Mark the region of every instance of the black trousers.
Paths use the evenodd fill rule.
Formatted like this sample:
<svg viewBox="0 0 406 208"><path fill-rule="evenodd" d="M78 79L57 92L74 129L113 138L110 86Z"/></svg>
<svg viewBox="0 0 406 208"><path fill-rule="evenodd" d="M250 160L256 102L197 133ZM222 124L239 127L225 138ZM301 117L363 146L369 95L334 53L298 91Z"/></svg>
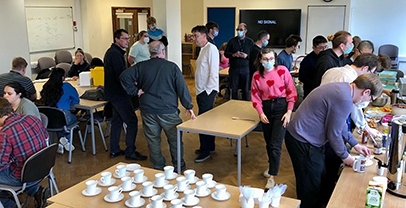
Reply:
<svg viewBox="0 0 406 208"><path fill-rule="evenodd" d="M337 156L337 155L329 143L325 143L325 173L322 178L322 184L321 188L322 198L322 204L327 205L330 198L334 190L337 180L338 182L339 176L339 172L341 165L343 162L341 158Z"/></svg>
<svg viewBox="0 0 406 208"><path fill-rule="evenodd" d="M309 143L304 143L297 140L288 132L286 132L285 143L292 162L296 179L296 188L297 196L301 201L301 208L321 208L321 180L324 170L324 146L320 147L313 146Z"/></svg>
<svg viewBox="0 0 406 208"><path fill-rule="evenodd" d="M198 106L198 113L199 115L204 113L212 109L217 91L213 90L208 96L205 90L196 97L196 98ZM215 136L212 136L203 134L199 134L200 144L200 149L202 154L207 154L211 151L215 151Z"/></svg>
<svg viewBox="0 0 406 208"><path fill-rule="evenodd" d="M280 164L280 159L282 147L283 140L285 136L285 128L282 126L284 122L280 120L287 111L287 103L285 98L276 98L271 100L266 100L262 102L264 114L268 117L269 124L261 123L263 129L263 133L266 144L267 156L268 154L269 170L268 172L270 175L277 176Z"/></svg>
<svg viewBox="0 0 406 208"><path fill-rule="evenodd" d="M242 100L250 101L250 92L249 94L250 87L250 77L249 66L245 66L247 67L233 68L230 67L229 72L230 82L232 93L231 99L238 99L238 91L240 85L242 89Z"/></svg>

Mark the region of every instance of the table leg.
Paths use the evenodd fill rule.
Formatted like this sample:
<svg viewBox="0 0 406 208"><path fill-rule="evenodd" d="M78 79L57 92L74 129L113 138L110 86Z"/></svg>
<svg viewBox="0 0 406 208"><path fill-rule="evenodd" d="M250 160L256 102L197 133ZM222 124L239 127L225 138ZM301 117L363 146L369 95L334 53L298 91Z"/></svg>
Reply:
<svg viewBox="0 0 406 208"><path fill-rule="evenodd" d="M238 152L238 186L241 186L241 138L239 138L238 140L237 138Z"/></svg>
<svg viewBox="0 0 406 208"><path fill-rule="evenodd" d="M90 118L91 128L92 144L92 152L94 156L96 154L95 145L95 139L94 126L94 122L93 109L88 110L90 111ZM86 131L85 133L87 133Z"/></svg>
<svg viewBox="0 0 406 208"><path fill-rule="evenodd" d="M177 129L177 173L180 174L181 174L181 146L180 131L181 130Z"/></svg>

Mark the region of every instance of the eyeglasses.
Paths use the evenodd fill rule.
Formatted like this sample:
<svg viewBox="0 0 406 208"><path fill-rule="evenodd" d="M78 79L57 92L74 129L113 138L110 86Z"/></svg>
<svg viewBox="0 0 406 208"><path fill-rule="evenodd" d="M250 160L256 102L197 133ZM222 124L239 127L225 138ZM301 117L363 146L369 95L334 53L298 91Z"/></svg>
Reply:
<svg viewBox="0 0 406 208"><path fill-rule="evenodd" d="M236 31L244 31L244 29L241 29L237 28Z"/></svg>
<svg viewBox="0 0 406 208"><path fill-rule="evenodd" d="M327 44L326 46L317 46L316 49L320 50L324 50L328 48Z"/></svg>
<svg viewBox="0 0 406 208"><path fill-rule="evenodd" d="M127 37L128 38L124 38L120 37L120 39L127 40L131 39Z"/></svg>
<svg viewBox="0 0 406 208"><path fill-rule="evenodd" d="M371 102L375 102L376 99L373 99L372 95L370 95L371 99Z"/></svg>

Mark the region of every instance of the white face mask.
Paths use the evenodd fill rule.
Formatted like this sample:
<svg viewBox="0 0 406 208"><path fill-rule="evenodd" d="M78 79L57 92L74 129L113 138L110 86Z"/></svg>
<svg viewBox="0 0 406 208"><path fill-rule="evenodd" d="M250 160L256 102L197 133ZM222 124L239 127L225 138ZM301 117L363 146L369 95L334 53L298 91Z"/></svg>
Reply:
<svg viewBox="0 0 406 208"><path fill-rule="evenodd" d="M143 39L145 43L148 43L149 41L149 37L144 37L144 39Z"/></svg>
<svg viewBox="0 0 406 208"><path fill-rule="evenodd" d="M363 97L361 97L361 100L359 102L355 103L355 106L359 109L365 108L369 105L370 101L362 101Z"/></svg>

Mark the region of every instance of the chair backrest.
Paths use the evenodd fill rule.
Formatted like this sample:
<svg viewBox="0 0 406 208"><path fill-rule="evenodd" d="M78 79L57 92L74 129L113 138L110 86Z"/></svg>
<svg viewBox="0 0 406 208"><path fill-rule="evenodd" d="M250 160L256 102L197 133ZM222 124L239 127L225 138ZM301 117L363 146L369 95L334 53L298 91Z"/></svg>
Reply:
<svg viewBox="0 0 406 208"><path fill-rule="evenodd" d="M47 129L48 123L48 118L45 114L41 113L40 114L41 121L45 129L46 127Z"/></svg>
<svg viewBox="0 0 406 208"><path fill-rule="evenodd" d="M399 49L397 46L389 44L384 45L380 46L378 50L378 54L382 54L381 53L388 55L391 59L396 59L398 57Z"/></svg>
<svg viewBox="0 0 406 208"><path fill-rule="evenodd" d="M48 118L48 123L47 130L50 131L57 131L59 128L59 131L62 131L64 126L68 125L67 124L66 116L63 110L57 108L45 106L38 106L39 112L45 114Z"/></svg>
<svg viewBox="0 0 406 208"><path fill-rule="evenodd" d="M72 64L64 63L60 63L56 65L56 68L60 68L64 69L65 73L65 77L67 75L70 69L71 65Z"/></svg>
<svg viewBox="0 0 406 208"><path fill-rule="evenodd" d="M56 64L63 63L67 63L71 64L72 62L72 55L69 51L65 50L60 50L62 51L57 51L55 54L55 60Z"/></svg>
<svg viewBox="0 0 406 208"><path fill-rule="evenodd" d="M22 171L21 179L22 183L38 181L46 177L50 172L51 168L55 165L55 161L58 144L56 143L55 143L51 145L47 147L46 147L32 155L25 161Z"/></svg>
<svg viewBox="0 0 406 208"><path fill-rule="evenodd" d="M36 62L38 62L37 65L36 72L38 73L43 69L51 68L55 67L56 64L55 63L54 59L50 57L42 57Z"/></svg>
<svg viewBox="0 0 406 208"><path fill-rule="evenodd" d="M85 52L85 56L88 63L90 64L92 60L92 55L89 53Z"/></svg>

